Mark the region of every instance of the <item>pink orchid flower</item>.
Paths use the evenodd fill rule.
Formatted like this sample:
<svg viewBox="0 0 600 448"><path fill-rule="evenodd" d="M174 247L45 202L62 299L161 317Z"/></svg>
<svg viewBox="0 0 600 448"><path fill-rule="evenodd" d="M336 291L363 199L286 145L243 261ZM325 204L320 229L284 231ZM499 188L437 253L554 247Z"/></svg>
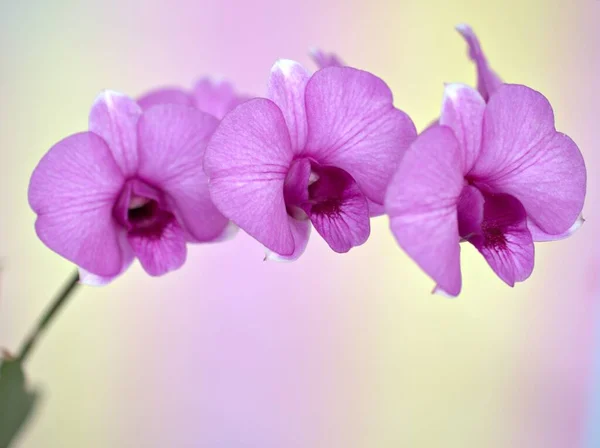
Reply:
<svg viewBox="0 0 600 448"><path fill-rule="evenodd" d="M218 119L188 106L176 105L159 105L143 111L135 101L117 93L106 91L97 98L91 109L88 131L72 135L53 146L36 167L29 185L29 203L37 215L36 231L40 239L51 249L80 267L81 281L91 284L104 284L125 271L136 257L151 276L158 276L178 268L186 261L186 242L206 242L220 239L229 221L213 206L209 196L207 179L202 168L204 152L208 139L218 124Z"/></svg>
<svg viewBox="0 0 600 448"><path fill-rule="evenodd" d="M225 80L215 80L205 77L198 81L190 92L174 87L163 88L151 91L138 98L137 102L143 110L159 104L177 104L195 107L200 110L221 119L238 105L250 98L250 97L237 93L231 83Z"/></svg>
<svg viewBox="0 0 600 448"><path fill-rule="evenodd" d="M586 189L586 170L580 150L569 137L556 131L552 107L543 95L525 86L504 84L492 94L487 104L478 91L463 85L453 84L446 87L439 125L426 130L411 145L391 183L385 201L392 231L399 244L437 284L439 289L455 297L461 291L460 241L469 241L481 252L497 275L510 286L529 277L534 267L534 237L536 228L548 235L559 235L570 229L582 211Z"/></svg>
<svg viewBox="0 0 600 448"><path fill-rule="evenodd" d="M257 98L240 105L223 119L209 143L205 158L205 169L210 179L210 193L215 204L221 212L272 252L274 258L295 259L304 252L312 225L335 252L345 252L365 242L370 232L368 200L382 205L387 186L406 149L416 136L415 126L407 115L393 106L392 93L382 80L367 72L347 67L329 67L310 75L303 67L293 61L281 60L274 65L268 85L268 99Z"/></svg>
<svg viewBox="0 0 600 448"><path fill-rule="evenodd" d="M477 89L486 102L500 87L504 82L489 65L488 61L482 49L478 38L471 27L466 24L460 24L456 28L466 41L468 46L470 59L475 63L477 72ZM536 225L535 222L529 222L528 226L535 242L543 242L560 240L569 237L582 226L585 221L581 214L570 228L560 234L552 235L545 232Z"/></svg>

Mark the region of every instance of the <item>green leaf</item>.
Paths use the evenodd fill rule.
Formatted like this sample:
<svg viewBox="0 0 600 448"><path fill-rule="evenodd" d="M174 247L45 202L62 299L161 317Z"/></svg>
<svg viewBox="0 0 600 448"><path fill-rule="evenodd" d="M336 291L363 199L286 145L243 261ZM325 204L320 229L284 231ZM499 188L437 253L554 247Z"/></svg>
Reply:
<svg viewBox="0 0 600 448"><path fill-rule="evenodd" d="M38 391L28 389L22 367L21 363L16 359L4 358L0 367L0 448L8 448L16 438L17 434L23 429L26 423L32 415L35 407L39 401L39 395Z"/></svg>

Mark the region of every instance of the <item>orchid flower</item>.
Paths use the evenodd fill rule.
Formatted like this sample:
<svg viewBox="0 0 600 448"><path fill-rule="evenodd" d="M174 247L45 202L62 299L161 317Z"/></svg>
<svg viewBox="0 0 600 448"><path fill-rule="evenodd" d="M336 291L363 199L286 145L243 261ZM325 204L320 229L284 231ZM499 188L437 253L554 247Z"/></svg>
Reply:
<svg viewBox="0 0 600 448"><path fill-rule="evenodd" d="M305 249L312 224L333 250L341 253L366 242L370 232L368 200L382 205L387 186L405 151L416 136L415 126L407 115L393 106L391 91L383 81L370 73L347 67L329 67L310 75L300 64L287 60L280 60L273 67L268 85L268 99L258 98L243 103L224 118L212 137L206 152L204 169L209 177L211 198L221 212L272 252L271 258L296 259Z"/></svg>
<svg viewBox="0 0 600 448"><path fill-rule="evenodd" d="M560 235L572 227L580 215L583 206L586 188L586 170L582 156L576 144L567 136L556 131L552 107L543 95L525 86L504 84L492 94L487 104L478 91L464 85L453 84L446 87L439 125L426 130L412 144L392 180L385 201L392 231L398 243L438 285L438 289L455 296L461 291L460 240L470 242L481 252L497 275L510 286L529 277L534 267L534 243L536 232L540 231L547 235Z"/></svg>
<svg viewBox="0 0 600 448"><path fill-rule="evenodd" d="M142 110L146 110L153 106L161 104L177 104L195 107L200 110L221 119L238 105L250 98L244 95L238 94L230 82L223 80L214 81L206 76L198 81L190 92L177 88L165 88L154 90L143 95L137 101Z"/></svg>
<svg viewBox="0 0 600 448"><path fill-rule="evenodd" d="M91 109L88 131L72 135L53 146L36 167L29 185L29 203L37 215L36 230L39 237L48 247L80 267L81 281L91 284L104 284L125 271L136 257L151 276L158 276L178 268L186 261L186 242L203 242L214 241L222 237L229 221L210 202L207 180L202 168L205 147L218 122L216 118L188 106L176 105L159 105L143 111L135 101L118 93L106 91L97 98Z"/></svg>
<svg viewBox="0 0 600 448"><path fill-rule="evenodd" d="M478 38L470 26L466 24L460 24L456 28L466 41L468 46L470 59L475 63L477 72L477 88L483 99L487 102L492 94L494 94L503 83L501 79L490 66L482 49ZM543 242L554 241L564 239L571 235L581 227L585 221L581 214L573 225L567 231L554 235L549 234L543 231L533 222L529 222L529 227L535 242Z"/></svg>

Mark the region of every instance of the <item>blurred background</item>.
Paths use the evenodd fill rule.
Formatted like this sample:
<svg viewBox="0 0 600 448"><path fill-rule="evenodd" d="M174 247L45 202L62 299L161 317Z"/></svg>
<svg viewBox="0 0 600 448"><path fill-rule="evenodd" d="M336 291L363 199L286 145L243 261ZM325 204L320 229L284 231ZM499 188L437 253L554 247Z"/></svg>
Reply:
<svg viewBox="0 0 600 448"><path fill-rule="evenodd" d="M73 267L37 240L26 194L30 174L43 154L62 137L87 129L87 113L96 94L105 87L135 96L160 85L190 86L197 77L207 74L229 78L244 92L263 95L270 67L278 57L293 58L312 67L306 51L313 45L339 54L348 64L371 71L386 80L394 92L396 106L408 112L421 130L438 114L444 82L475 83L475 71L453 26L464 21L474 27L493 67L508 82L525 84L543 92L554 105L558 129L569 134L579 145L587 162L589 180L584 227L569 240L536 246L536 268L530 280L512 289L501 282L471 245L463 245L463 293L453 300L430 294L434 283L394 244L386 218L374 219L370 242L341 257L331 251L315 232L304 257L292 264L264 263L262 247L243 234L224 244L192 247L185 268L162 278L149 278L137 264L108 288L82 288L35 351L28 364L29 380L43 389L42 407L16 444L20 448L86 447L329 448L465 447L572 448L600 446L600 220L599 199L600 0L524 0L520 1L280 0L101 0L31 0L24 2L2 0L0 4L0 253L2 268L0 299L0 345L14 350Z"/></svg>

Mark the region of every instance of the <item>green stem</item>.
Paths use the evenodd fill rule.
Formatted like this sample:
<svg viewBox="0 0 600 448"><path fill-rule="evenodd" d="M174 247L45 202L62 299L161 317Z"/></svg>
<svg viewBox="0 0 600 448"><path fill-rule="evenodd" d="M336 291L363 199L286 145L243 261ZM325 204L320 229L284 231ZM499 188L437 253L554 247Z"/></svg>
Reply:
<svg viewBox="0 0 600 448"><path fill-rule="evenodd" d="M23 344L17 358L19 362L24 363L31 351L42 334L47 328L59 311L73 294L79 284L79 274L76 270L71 276L63 288L53 301L51 305L42 316L33 332L29 336Z"/></svg>

